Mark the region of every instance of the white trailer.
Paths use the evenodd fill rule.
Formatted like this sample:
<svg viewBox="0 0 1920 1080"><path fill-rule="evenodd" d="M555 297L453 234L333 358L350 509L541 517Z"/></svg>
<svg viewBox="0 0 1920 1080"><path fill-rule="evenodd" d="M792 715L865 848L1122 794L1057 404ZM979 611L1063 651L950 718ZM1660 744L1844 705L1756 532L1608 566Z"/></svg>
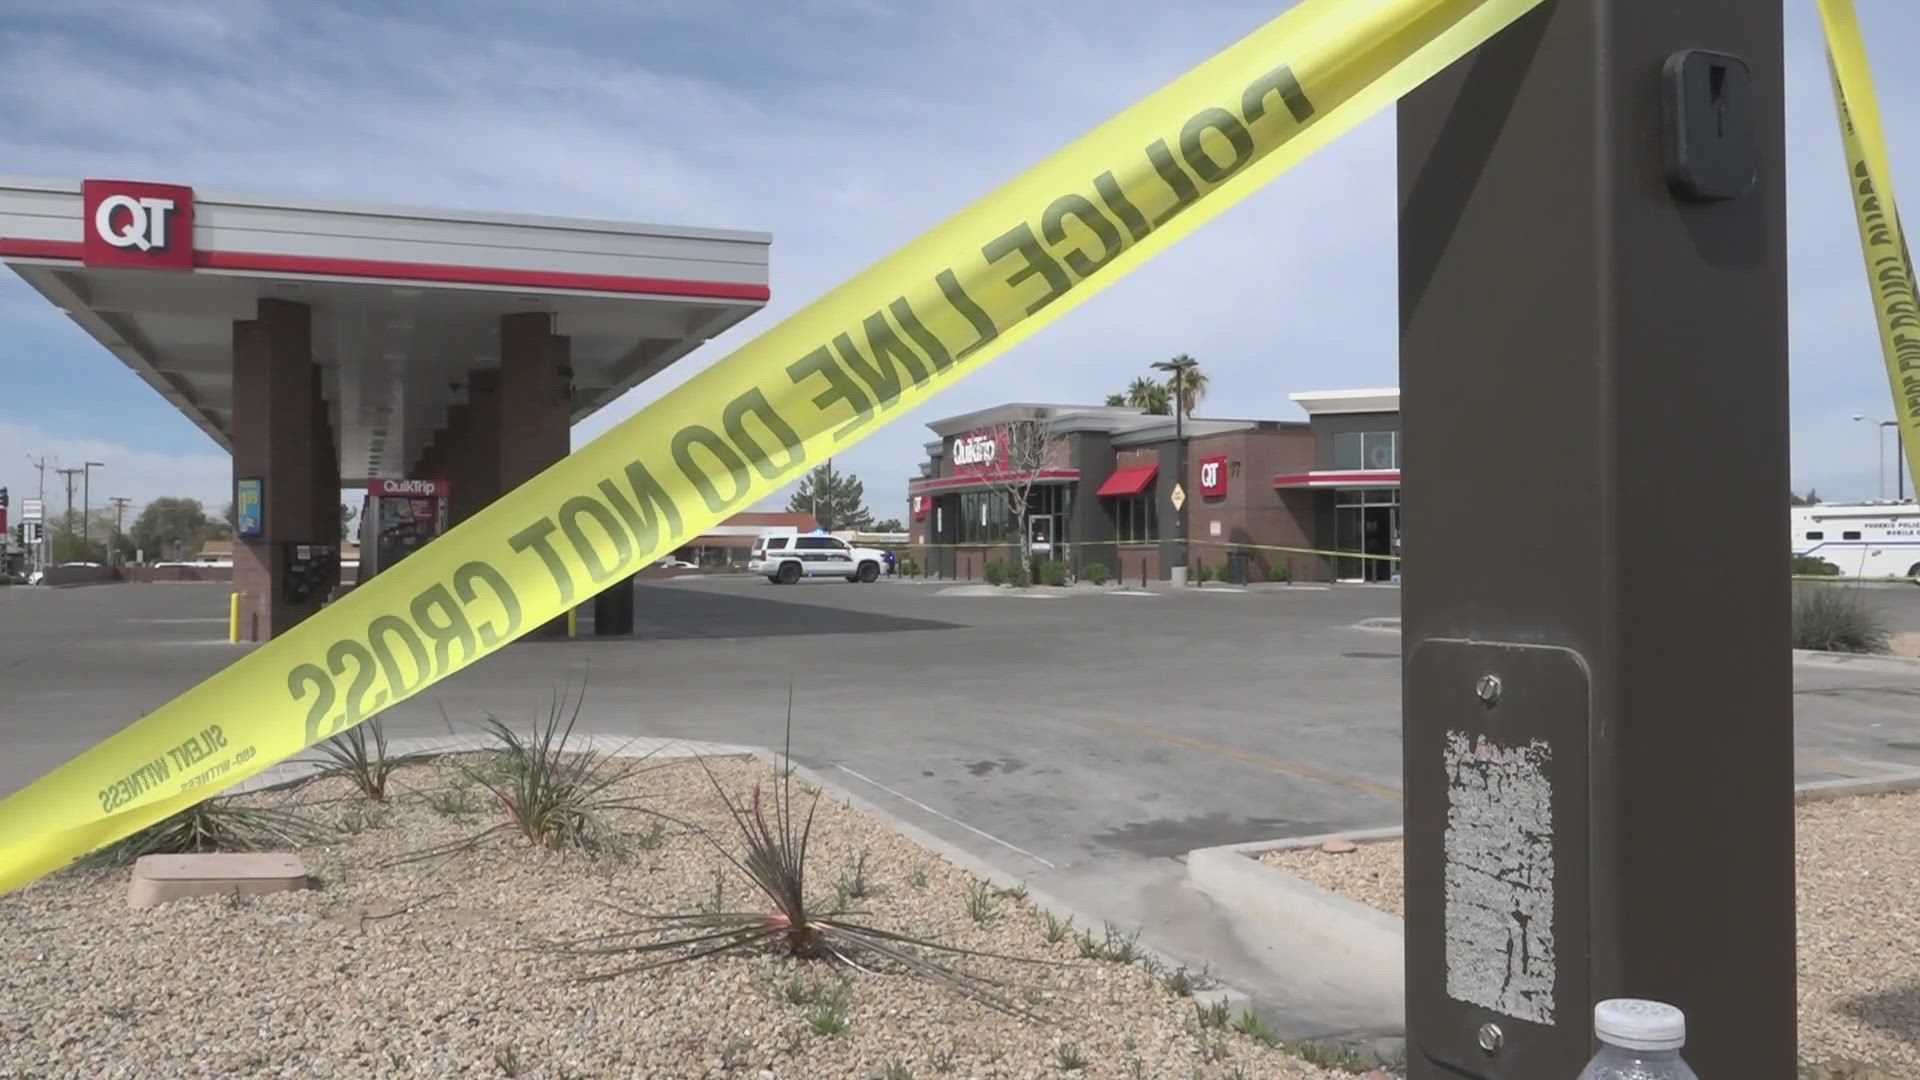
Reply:
<svg viewBox="0 0 1920 1080"><path fill-rule="evenodd" d="M1880 502L1820 504L1792 507L1790 545L1793 555L1821 560L1837 568L1841 577L1871 579L1906 578L1920 584L1920 502Z"/></svg>

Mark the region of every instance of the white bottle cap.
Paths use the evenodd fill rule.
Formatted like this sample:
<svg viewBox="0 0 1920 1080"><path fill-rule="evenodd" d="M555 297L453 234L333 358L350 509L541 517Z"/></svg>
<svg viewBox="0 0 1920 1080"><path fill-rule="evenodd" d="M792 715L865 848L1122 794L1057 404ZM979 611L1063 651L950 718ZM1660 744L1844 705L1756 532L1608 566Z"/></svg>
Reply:
<svg viewBox="0 0 1920 1080"><path fill-rule="evenodd" d="M1608 999L1598 1003L1594 1010L1594 1031L1601 1042L1624 1049L1644 1051L1663 1051L1680 1049L1685 1044L1685 1016L1681 1009L1662 1002L1640 999Z"/></svg>

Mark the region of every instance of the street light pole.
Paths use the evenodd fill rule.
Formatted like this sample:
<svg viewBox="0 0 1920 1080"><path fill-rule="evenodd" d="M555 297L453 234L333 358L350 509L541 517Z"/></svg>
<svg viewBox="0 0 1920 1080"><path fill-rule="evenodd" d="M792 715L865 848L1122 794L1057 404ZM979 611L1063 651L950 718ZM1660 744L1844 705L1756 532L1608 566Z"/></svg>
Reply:
<svg viewBox="0 0 1920 1080"><path fill-rule="evenodd" d="M1595 1050L1589 1020L1599 998L1654 997L1686 1011L1686 1061L1704 1077L1792 1077L1797 1057L1790 566L1777 536L1789 476L1784 18L1747 0L1559 0L1538 7L1398 103L1400 359L1403 433L1420 451L1403 465L1402 675L1407 1075L1410 1080L1533 1080L1576 1076ZM1707 576L1647 541L1678 518L1709 518L1725 539ZM1528 543L1506 544L1503 522L1527 521ZM1557 343L1553 363L1539 362L1543 340Z"/></svg>
<svg viewBox="0 0 1920 1080"><path fill-rule="evenodd" d="M1169 576L1174 585L1185 585L1190 561L1190 544L1187 509L1191 498L1183 491L1188 474L1188 451L1183 424L1187 394L1191 392L1188 375L1198 362L1184 354L1171 360L1153 363L1153 369L1171 372L1172 402L1176 425L1176 490L1181 496L1175 509L1176 541L1175 562Z"/></svg>
<svg viewBox="0 0 1920 1080"><path fill-rule="evenodd" d="M1879 455L1879 467L1877 497L1883 501L1885 496L1884 483L1886 467L1884 434L1887 428L1894 429L1896 436L1896 461L1895 466L1897 491L1896 502L1905 502L1904 489L1905 468L1904 463L1904 436L1897 420L1883 420L1876 423L1877 448ZM1867 421L1867 416L1856 414L1852 417L1856 423Z"/></svg>

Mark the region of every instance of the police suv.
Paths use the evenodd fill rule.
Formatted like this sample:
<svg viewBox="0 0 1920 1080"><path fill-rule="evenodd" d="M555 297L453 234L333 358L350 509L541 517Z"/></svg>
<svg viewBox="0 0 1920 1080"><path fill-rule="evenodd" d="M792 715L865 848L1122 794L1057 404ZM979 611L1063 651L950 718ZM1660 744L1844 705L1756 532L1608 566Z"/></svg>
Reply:
<svg viewBox="0 0 1920 1080"><path fill-rule="evenodd" d="M772 583L793 585L803 577L839 576L850 582L874 582L881 574L886 557L883 551L855 547L835 537L816 535L767 535L755 539L748 565L749 572L764 574Z"/></svg>

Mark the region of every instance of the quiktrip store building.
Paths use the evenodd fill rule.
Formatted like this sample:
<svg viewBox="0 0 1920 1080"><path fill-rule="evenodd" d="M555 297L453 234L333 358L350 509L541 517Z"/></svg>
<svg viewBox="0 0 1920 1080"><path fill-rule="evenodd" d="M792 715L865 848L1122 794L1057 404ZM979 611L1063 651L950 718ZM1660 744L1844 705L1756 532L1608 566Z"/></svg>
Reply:
<svg viewBox="0 0 1920 1080"><path fill-rule="evenodd" d="M1183 422L1189 469L1181 478L1175 419L1120 407L1010 404L933 422L920 474L908 483L913 558L931 575L951 579L979 578L987 562L1016 558L1023 530L1037 556L1061 560L1080 577L1096 563L1123 580L1166 579L1179 548L1176 484L1186 500L1192 564L1204 564L1235 580L1268 580L1277 569L1297 580L1387 580L1398 572L1390 557L1399 551L1399 425L1397 389L1300 393L1291 398L1306 414L1305 421L1189 418ZM1010 468L1009 429L1046 431L1046 452ZM1028 491L1024 520L1014 521L1012 489Z"/></svg>

